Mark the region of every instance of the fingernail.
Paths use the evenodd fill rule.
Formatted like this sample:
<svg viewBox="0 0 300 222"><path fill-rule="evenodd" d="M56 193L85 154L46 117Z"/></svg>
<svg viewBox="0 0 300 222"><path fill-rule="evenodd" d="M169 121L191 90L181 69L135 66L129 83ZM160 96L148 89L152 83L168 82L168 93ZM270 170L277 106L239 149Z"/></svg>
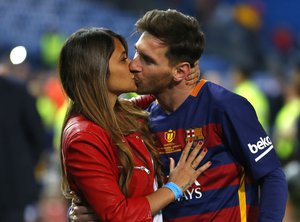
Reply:
<svg viewBox="0 0 300 222"><path fill-rule="evenodd" d="M205 148L204 147L203 152L207 152L207 148Z"/></svg>
<svg viewBox="0 0 300 222"><path fill-rule="evenodd" d="M189 139L189 142L192 143L194 141L191 139Z"/></svg>
<svg viewBox="0 0 300 222"><path fill-rule="evenodd" d="M198 143L201 147L203 145L203 141L199 141Z"/></svg>

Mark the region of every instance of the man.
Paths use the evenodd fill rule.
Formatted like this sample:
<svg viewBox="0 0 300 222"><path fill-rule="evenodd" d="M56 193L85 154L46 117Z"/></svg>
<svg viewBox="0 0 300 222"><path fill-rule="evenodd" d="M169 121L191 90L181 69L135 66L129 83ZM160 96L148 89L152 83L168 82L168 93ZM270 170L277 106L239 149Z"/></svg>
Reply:
<svg viewBox="0 0 300 222"><path fill-rule="evenodd" d="M139 94L152 93L158 101L152 103L148 109L150 113L149 121L152 131L156 133L159 140L159 150L161 158L168 174L168 158L173 157L177 162L185 143L192 138L195 142L202 141L208 150L205 161L211 160L213 165L197 179L190 189L185 193L184 197L171 204L163 210L164 221L198 221L230 222L259 221L282 221L284 215L287 196L287 184L274 150L272 143L260 124L253 108L247 100L219 86L201 79L197 85L187 86L184 81L194 63L200 58L204 47L204 35L199 29L198 22L193 18L182 14L174 10L153 10L146 13L136 24L137 31L143 33L136 44L136 53L129 67L134 74Z"/></svg>
<svg viewBox="0 0 300 222"><path fill-rule="evenodd" d="M39 115L36 108L35 100L28 92L25 86L19 82L10 78L0 75L0 102L1 106L0 111L0 167L1 176L0 183L0 222L24 222L25 208L31 205L35 205L38 200L40 192L39 186L35 177L35 169L44 149L46 148L44 139L45 139L44 129Z"/></svg>

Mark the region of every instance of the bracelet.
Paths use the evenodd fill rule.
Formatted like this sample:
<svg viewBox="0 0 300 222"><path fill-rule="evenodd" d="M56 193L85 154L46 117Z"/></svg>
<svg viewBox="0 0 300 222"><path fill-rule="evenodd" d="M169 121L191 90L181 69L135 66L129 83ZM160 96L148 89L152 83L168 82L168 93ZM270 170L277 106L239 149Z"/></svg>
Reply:
<svg viewBox="0 0 300 222"><path fill-rule="evenodd" d="M175 199L176 200L180 198L183 194L182 190L177 186L179 185L176 185L176 184L172 182L170 182L166 183L163 187L165 187L169 189L174 193Z"/></svg>

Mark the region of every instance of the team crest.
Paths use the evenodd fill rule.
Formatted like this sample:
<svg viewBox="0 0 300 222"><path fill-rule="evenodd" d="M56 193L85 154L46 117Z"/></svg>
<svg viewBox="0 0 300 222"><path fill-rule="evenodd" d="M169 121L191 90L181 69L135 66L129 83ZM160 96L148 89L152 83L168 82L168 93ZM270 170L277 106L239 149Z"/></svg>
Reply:
<svg viewBox="0 0 300 222"><path fill-rule="evenodd" d="M176 132L172 130L168 130L168 131L164 133L165 140L170 143L171 142L175 139L176 133Z"/></svg>
<svg viewBox="0 0 300 222"><path fill-rule="evenodd" d="M203 130L202 128L190 128L192 129L187 129L185 130L186 134L185 140L186 140L187 143L191 138L192 140L197 142L202 141L204 142Z"/></svg>

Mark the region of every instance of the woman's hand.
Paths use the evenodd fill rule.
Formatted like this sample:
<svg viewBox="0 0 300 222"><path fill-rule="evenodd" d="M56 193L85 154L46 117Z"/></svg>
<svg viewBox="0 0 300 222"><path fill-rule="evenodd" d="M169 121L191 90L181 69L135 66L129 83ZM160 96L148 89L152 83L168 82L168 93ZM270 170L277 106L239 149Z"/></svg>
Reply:
<svg viewBox="0 0 300 222"><path fill-rule="evenodd" d="M207 149L205 148L199 153L203 145L202 141L198 142L194 149L190 152L191 148L193 144L193 141L189 141L183 151L178 163L176 167L175 168L175 163L174 159L170 158L170 169L169 182L172 182L176 184L183 192L187 190L199 176L200 174L210 167L211 163L211 161L209 161L198 168L199 164L207 153Z"/></svg>
<svg viewBox="0 0 300 222"><path fill-rule="evenodd" d="M200 153L200 151L203 145L202 141L197 144L194 149L190 152L191 148L193 144L193 140L187 143L187 144L182 153L179 161L176 167L174 159L170 158L170 169L169 182L173 183L172 187L168 186L168 183L164 186L153 193L147 196L151 210L153 216L166 206L182 195L182 193L188 189L198 177L200 174L210 167L212 161L209 161L198 168L200 163L206 154L208 149L204 148ZM177 192L179 188L182 192ZM173 186L175 183L175 187Z"/></svg>
<svg viewBox="0 0 300 222"><path fill-rule="evenodd" d="M195 67L191 68L190 74L186 77L186 85L192 85L196 83L200 78L200 71L198 61L197 61L194 66Z"/></svg>

